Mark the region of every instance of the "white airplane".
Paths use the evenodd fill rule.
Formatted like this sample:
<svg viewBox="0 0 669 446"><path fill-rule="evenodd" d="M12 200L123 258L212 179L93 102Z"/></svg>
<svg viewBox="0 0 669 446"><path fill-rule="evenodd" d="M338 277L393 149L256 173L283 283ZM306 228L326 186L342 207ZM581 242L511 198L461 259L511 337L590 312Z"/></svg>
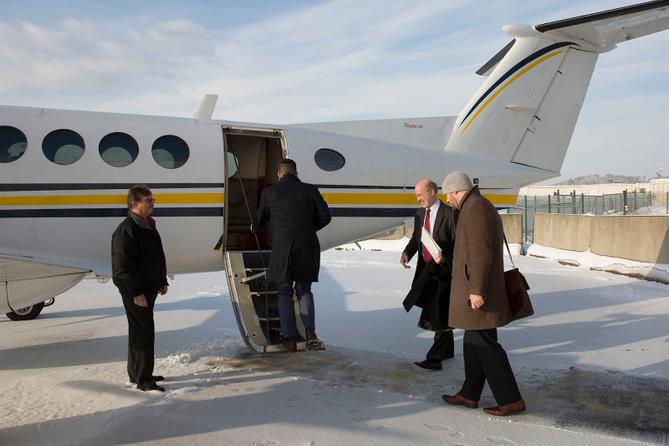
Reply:
<svg viewBox="0 0 669 446"><path fill-rule="evenodd" d="M401 225L416 212L413 185L424 176L439 180L455 169L468 172L491 201L501 208L515 204L519 187L558 176L599 54L615 49L616 44L669 28L669 1L654 1L535 26L506 26L502 29L514 39L476 72L487 78L459 116L285 125L250 124L211 119L217 96L206 96L192 118L176 118L0 106L0 310L14 320L37 318L43 306L90 274L110 277L110 236L126 213L127 187L139 183L148 184L157 200L155 214L164 243L170 274L226 270L233 306L244 340L255 351L273 351L278 343L278 319L272 286L261 278L270 251L263 236L257 241L249 231L250 215L254 215L261 191L276 181L275 166L283 156L296 160L301 180L317 184L331 209L333 222L319 233L322 250L364 238Z"/></svg>

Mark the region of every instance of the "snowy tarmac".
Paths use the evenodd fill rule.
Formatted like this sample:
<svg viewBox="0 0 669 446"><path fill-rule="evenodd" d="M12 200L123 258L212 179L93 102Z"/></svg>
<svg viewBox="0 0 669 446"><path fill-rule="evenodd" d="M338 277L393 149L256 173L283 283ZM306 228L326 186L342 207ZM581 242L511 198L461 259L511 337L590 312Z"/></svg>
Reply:
<svg viewBox="0 0 669 446"><path fill-rule="evenodd" d="M0 316L0 445L168 444L229 445L397 445L409 444L494 445L627 445L645 442L669 445L669 286L560 264L544 259L517 257L516 262L530 283L536 315L499 330L499 336L508 353L529 411L513 418L491 418L479 410L444 406L439 395L458 391L463 378L462 331L455 331L456 355L440 372L425 371L414 366L430 346L431 334L416 327L418 312L405 313L401 305L414 272L400 267L398 242L376 242L384 251L332 250L323 253L321 281L314 286L318 333L329 344L326 351L261 356L249 353L240 337L230 304L223 272L176 277L167 296L160 297L156 309L156 373L167 375L166 393L137 391L125 385L126 319L114 284L87 280L63 295L36 320L17 323ZM495 405L486 387L480 406Z"/></svg>

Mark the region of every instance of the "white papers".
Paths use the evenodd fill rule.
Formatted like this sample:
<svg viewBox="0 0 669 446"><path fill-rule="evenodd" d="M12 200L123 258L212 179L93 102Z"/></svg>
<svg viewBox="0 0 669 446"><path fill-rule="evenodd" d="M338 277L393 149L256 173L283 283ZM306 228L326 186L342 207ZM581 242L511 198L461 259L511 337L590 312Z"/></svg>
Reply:
<svg viewBox="0 0 669 446"><path fill-rule="evenodd" d="M442 255L442 250L434 240L426 229L427 228L423 227L421 235L421 242L428 251L432 257L434 259Z"/></svg>

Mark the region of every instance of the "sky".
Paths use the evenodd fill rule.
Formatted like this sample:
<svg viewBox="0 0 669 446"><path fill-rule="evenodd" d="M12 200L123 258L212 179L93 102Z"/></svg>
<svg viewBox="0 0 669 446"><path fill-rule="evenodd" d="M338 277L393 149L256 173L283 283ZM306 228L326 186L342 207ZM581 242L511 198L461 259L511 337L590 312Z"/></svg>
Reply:
<svg viewBox="0 0 669 446"><path fill-rule="evenodd" d="M101 2L73 0L19 1L0 0L0 104L173 116L190 116L205 93L220 95L214 119L276 123L309 122L458 115L484 80L474 72L511 39L500 30L506 24L537 24L623 6L630 3L618 0L478 1L451 0L393 1L386 0L284 1L127 1ZM658 168L669 176L668 124L669 31L627 42L600 57L562 170L563 178L608 173L653 177Z"/></svg>

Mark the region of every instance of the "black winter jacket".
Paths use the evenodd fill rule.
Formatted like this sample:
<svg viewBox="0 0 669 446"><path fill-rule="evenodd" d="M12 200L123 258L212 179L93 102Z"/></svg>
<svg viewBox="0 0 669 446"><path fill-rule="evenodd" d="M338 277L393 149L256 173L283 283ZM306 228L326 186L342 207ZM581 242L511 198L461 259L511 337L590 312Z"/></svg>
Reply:
<svg viewBox="0 0 669 446"><path fill-rule="evenodd" d="M328 206L315 185L301 182L295 175L285 174L277 184L263 190L256 216L254 231L260 231L269 223L272 249L267 277L271 281L302 281L317 282L320 265L320 245L316 232L330 223L331 217Z"/></svg>
<svg viewBox="0 0 669 446"><path fill-rule="evenodd" d="M155 293L161 288L168 285L166 274L166 261L160 236L157 230L145 224L138 218L129 215L117 228L113 233L111 246L112 272L113 281L123 296L130 297Z"/></svg>

